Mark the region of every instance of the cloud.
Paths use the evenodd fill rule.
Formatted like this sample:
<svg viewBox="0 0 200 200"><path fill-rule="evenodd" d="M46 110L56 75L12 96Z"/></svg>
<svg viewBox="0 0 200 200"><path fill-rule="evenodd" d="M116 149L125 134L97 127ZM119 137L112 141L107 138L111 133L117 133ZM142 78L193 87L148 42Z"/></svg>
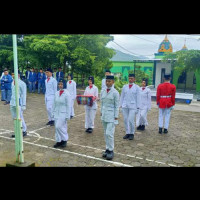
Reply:
<svg viewBox="0 0 200 200"><path fill-rule="evenodd" d="M165 38L165 34L155 34L157 35L143 34L139 35L133 34L113 34L114 38L114 42L110 42L107 46L121 51L125 53L128 53L134 55L141 55L150 57L154 57L154 53L158 52L159 45L163 40ZM168 34L167 36L169 40L172 44L174 52L180 50L183 46L185 42L188 49L196 49L200 50L200 39L199 41L200 35L176 34Z"/></svg>

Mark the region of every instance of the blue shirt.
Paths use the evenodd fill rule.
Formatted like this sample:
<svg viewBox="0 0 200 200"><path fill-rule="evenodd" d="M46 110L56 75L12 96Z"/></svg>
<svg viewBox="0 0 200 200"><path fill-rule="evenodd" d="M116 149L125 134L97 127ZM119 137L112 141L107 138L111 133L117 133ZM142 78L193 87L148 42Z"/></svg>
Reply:
<svg viewBox="0 0 200 200"><path fill-rule="evenodd" d="M13 80L11 75L7 74L9 75L4 75L1 80L1 90L6 89L7 90L11 90L11 85Z"/></svg>
<svg viewBox="0 0 200 200"><path fill-rule="evenodd" d="M36 82L37 80L37 76L35 72L30 72L29 77L29 81L32 82Z"/></svg>
<svg viewBox="0 0 200 200"><path fill-rule="evenodd" d="M39 72L38 75L38 82L43 83L45 83L46 77L45 73L44 72L42 73Z"/></svg>

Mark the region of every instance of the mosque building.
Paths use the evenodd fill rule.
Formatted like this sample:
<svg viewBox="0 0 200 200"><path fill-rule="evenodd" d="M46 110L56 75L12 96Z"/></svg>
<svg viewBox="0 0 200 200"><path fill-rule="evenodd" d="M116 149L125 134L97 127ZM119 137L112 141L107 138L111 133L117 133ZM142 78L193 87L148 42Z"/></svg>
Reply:
<svg viewBox="0 0 200 200"><path fill-rule="evenodd" d="M123 80L127 81L128 79L128 74L130 70L134 71L137 77L137 71L138 69L143 71L148 75L149 79L149 84L156 88L159 84L163 82L165 73L166 74L171 74L172 78L171 82L176 85L177 89L192 90L200 91L200 71L192 72L186 72L180 73L179 71L172 69L171 63L167 62L163 62L162 60L166 53L172 53L173 51L173 47L166 34L164 39L161 43L158 48L158 52L154 54L154 58L152 59L135 59L126 61L112 60L113 64L113 67L111 68L111 72L116 75L121 75ZM188 49L185 43L184 45L180 51L187 51Z"/></svg>

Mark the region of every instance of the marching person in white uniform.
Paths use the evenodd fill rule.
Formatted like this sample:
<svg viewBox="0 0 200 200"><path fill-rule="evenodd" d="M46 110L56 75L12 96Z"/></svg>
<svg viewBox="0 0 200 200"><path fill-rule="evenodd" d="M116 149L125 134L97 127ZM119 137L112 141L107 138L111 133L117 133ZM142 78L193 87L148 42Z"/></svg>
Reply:
<svg viewBox="0 0 200 200"><path fill-rule="evenodd" d="M72 74L68 74L67 90L69 91L71 98L71 106L70 111L71 109L70 116L71 120L74 116L75 115L74 110L74 102L76 98L77 93L76 90L76 83L73 79L73 75Z"/></svg>
<svg viewBox="0 0 200 200"><path fill-rule="evenodd" d="M147 79L143 79L142 82L142 87L140 87L141 104L138 114L136 116L136 122L137 130L145 130L145 126L147 126L148 125L147 116L148 111L151 109L151 90L145 86L147 86Z"/></svg>
<svg viewBox="0 0 200 200"><path fill-rule="evenodd" d="M63 81L61 78L58 85L59 89L60 90L56 92L53 105L52 112L52 116L55 120L55 138L57 143L54 146L54 148L62 147L66 147L68 139L67 125L67 121L70 120L70 114L71 102L71 98L69 93L67 89L63 89Z"/></svg>
<svg viewBox="0 0 200 200"><path fill-rule="evenodd" d="M48 117L49 122L46 125L54 126L54 118L52 116L52 108L56 92L57 92L57 83L56 79L52 77L52 69L50 68L46 70L47 79L45 81L46 92L45 93L45 101Z"/></svg>
<svg viewBox="0 0 200 200"><path fill-rule="evenodd" d="M141 98L140 97L139 85L134 84L135 79L135 75L133 74L129 74L129 84L124 85L122 91L120 99L120 106L122 109L123 116L124 120L125 129L126 131L126 135L122 138L132 140L134 139L135 127L135 117L138 112L139 112Z"/></svg>
<svg viewBox="0 0 200 200"><path fill-rule="evenodd" d="M24 138L27 134L27 128L26 124L24 120L23 113L26 109L26 101L27 91L27 87L25 83L20 79L20 72L18 72L18 77L19 77L18 81L19 87L19 99L20 113L20 117L22 121L22 128L23 136ZM10 104L10 109L13 120L16 118L16 104L15 87L15 80L13 80L12 85L12 94ZM10 136L13 138L16 136L14 135Z"/></svg>
<svg viewBox="0 0 200 200"><path fill-rule="evenodd" d="M97 108L98 93L98 89L94 84L94 77L90 76L88 79L88 83L89 85L85 90L84 95L90 95L94 96L95 99L93 103L93 106L91 106L85 105L85 124L86 132L88 133L92 133L94 128L94 122L96 114Z"/></svg>
<svg viewBox="0 0 200 200"><path fill-rule="evenodd" d="M102 81L102 86L101 90L106 89L107 89L106 82L106 78L104 78ZM105 77L110 75L111 75L111 71L110 70L106 70L105 73ZM114 89L114 84L112 86Z"/></svg>
<svg viewBox="0 0 200 200"><path fill-rule="evenodd" d="M112 87L114 83L114 76L110 76L112 75L106 77L106 82L107 88L102 90L101 93L101 118L104 130L104 136L106 144L106 150L103 154L102 157L106 158L108 160L112 160L114 156L114 151L113 153L114 147L114 139L115 127L118 123L119 107L119 95L118 91L114 88Z"/></svg>

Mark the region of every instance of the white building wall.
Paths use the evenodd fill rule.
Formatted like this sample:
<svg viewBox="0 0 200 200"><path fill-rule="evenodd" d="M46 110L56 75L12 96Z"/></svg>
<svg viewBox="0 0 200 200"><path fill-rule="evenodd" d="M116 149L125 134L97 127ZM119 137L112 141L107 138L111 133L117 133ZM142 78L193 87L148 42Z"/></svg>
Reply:
<svg viewBox="0 0 200 200"><path fill-rule="evenodd" d="M157 88L157 87L161 82L161 74L162 68L165 68L165 72L166 74L170 74L171 72L171 64L169 63L156 63L156 69L155 84L155 88Z"/></svg>

